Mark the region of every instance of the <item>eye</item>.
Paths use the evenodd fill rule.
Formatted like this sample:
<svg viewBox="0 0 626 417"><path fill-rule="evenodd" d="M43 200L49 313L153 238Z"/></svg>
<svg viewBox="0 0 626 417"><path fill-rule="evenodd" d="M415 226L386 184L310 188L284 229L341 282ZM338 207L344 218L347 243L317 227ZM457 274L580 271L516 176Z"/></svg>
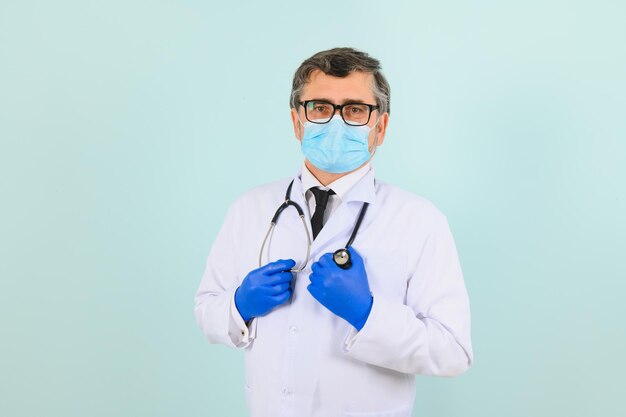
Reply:
<svg viewBox="0 0 626 417"><path fill-rule="evenodd" d="M328 103L318 102L310 102L308 106L309 112L313 114L325 114L329 113L332 109L332 105L331 107Z"/></svg>
<svg viewBox="0 0 626 417"><path fill-rule="evenodd" d="M363 105L356 104L354 105L347 106L347 111L352 115L359 115L367 112L368 108L367 107Z"/></svg>

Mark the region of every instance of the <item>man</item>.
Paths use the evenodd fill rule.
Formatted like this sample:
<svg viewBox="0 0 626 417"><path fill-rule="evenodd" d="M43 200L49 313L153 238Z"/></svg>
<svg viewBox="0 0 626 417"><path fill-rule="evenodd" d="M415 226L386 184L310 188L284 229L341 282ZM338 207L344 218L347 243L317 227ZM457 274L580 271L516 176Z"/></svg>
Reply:
<svg viewBox="0 0 626 417"><path fill-rule="evenodd" d="M290 103L293 128L305 158L299 173L291 177L256 187L233 201L208 257L205 271L195 297L195 318L209 342L245 350L245 394L251 417L411 416L415 397L415 375L454 376L465 372L472 364L469 302L455 246L445 215L425 199L375 178L371 158L384 140L389 118L389 86L381 72L379 62L366 54L350 48L337 48L317 53L303 62L295 73ZM288 199L302 207L302 218L287 204L271 230L267 230L277 208ZM309 233L313 239L309 250L307 243Z"/></svg>

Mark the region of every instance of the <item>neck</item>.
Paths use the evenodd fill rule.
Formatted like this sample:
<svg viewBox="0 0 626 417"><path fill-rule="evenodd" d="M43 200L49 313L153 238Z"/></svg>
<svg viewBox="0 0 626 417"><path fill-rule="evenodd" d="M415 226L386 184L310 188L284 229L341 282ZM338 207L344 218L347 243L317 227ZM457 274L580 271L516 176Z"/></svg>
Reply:
<svg viewBox="0 0 626 417"><path fill-rule="evenodd" d="M316 167L307 159L305 159L305 165L313 175L322 185L326 186L336 180L357 170L370 161L368 161L363 164L357 168L351 171L343 173L331 173L322 170Z"/></svg>

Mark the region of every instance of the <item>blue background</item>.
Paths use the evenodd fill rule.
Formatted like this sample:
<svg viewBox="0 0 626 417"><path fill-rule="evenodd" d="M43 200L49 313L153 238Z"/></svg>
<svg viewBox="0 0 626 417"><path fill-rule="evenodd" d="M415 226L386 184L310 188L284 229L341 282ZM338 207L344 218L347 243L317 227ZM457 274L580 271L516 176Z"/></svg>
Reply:
<svg viewBox="0 0 626 417"><path fill-rule="evenodd" d="M626 4L622 1L350 1L332 2L72 1L1 1L0 15L0 416L245 416L242 352L207 344L193 318L193 300L209 249L231 201L248 188L297 173L303 158L292 131L288 105L292 74L300 62L317 51L337 46L354 46L380 59L392 89L391 116L387 139L372 162L380 178L430 199L448 216L460 255L471 304L475 364L467 373L453 379L418 376L415 416L623 416L626 337L624 242L626 131Z"/></svg>

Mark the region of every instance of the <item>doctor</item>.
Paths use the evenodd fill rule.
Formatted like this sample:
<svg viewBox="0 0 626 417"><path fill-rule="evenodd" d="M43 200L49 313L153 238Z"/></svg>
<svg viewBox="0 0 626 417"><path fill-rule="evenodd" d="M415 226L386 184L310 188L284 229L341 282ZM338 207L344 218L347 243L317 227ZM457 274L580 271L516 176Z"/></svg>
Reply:
<svg viewBox="0 0 626 417"><path fill-rule="evenodd" d="M337 48L317 53L303 62L294 75L290 104L294 132L305 158L296 175L256 187L240 196L229 206L224 222L210 250L202 279L195 295L195 319L209 342L245 350L245 395L251 417L345 417L349 416L410 417L416 400L415 375L456 376L466 371L473 363L469 303L456 248L445 216L429 200L377 179L370 160L384 140L389 118L389 86L380 70L379 62L365 53L349 48ZM293 201L279 213L275 226L267 229L278 208L286 201ZM334 257L336 250L347 250Z"/></svg>

